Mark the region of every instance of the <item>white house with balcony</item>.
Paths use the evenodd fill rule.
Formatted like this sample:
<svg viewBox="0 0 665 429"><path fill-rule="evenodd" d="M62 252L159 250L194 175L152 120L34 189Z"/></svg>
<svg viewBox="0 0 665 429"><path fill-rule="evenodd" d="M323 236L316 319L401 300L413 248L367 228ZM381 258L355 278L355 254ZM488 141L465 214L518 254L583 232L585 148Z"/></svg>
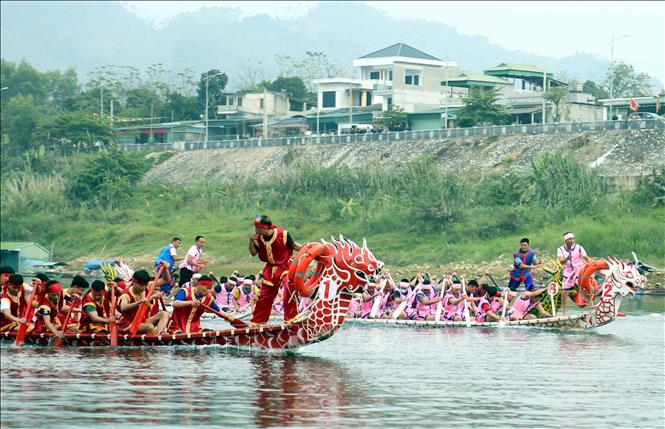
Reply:
<svg viewBox="0 0 665 429"><path fill-rule="evenodd" d="M339 77L315 80L318 90L318 104L322 111L331 111L343 108L376 106L383 110L388 110L394 105L402 107L406 112L411 112L438 107L442 104L441 81L459 74L457 61L445 61L423 52L404 43L398 43L353 60L353 65L356 70L356 78Z"/></svg>

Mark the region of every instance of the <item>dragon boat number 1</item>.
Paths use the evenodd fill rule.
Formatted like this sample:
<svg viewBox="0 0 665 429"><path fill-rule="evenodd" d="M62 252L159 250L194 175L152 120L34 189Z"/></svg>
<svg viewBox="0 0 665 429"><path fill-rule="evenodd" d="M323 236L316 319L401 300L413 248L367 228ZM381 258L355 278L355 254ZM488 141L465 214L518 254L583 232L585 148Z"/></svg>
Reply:
<svg viewBox="0 0 665 429"><path fill-rule="evenodd" d="M552 317L556 317L556 311L555 298L554 298L559 291L558 284L554 282L551 282L548 286L548 293L550 297L552 313Z"/></svg>

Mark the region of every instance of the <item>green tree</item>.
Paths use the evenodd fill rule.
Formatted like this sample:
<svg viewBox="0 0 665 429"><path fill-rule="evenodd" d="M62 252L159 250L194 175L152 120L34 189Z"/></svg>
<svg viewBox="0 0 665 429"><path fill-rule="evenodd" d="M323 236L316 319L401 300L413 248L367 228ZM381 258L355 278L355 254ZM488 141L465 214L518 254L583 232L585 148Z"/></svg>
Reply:
<svg viewBox="0 0 665 429"><path fill-rule="evenodd" d="M308 93L302 78L298 77L279 77L273 81L268 88L269 90L274 91L284 91L291 97L301 99L305 99L311 97Z"/></svg>
<svg viewBox="0 0 665 429"><path fill-rule="evenodd" d="M405 130L408 124L408 118L406 113L403 108L393 105L391 110L384 111L381 116L378 122L379 126L390 131L401 131Z"/></svg>
<svg viewBox="0 0 665 429"><path fill-rule="evenodd" d="M80 88L76 71L72 66L63 72L56 70L48 71L44 73L48 97L48 106L55 109L61 109L64 107L66 100L74 98L78 95Z"/></svg>
<svg viewBox="0 0 665 429"><path fill-rule="evenodd" d="M201 112L205 112L206 89L206 78L221 73L220 75L208 78L208 118L217 118L217 106L221 104L222 99L224 96L224 90L228 81L228 76L217 69L212 69L202 74L199 83L197 93L197 97L199 104L199 109Z"/></svg>
<svg viewBox="0 0 665 429"><path fill-rule="evenodd" d="M602 87L602 85L590 80L586 80L583 85L583 92L593 95L597 99L604 99L609 98L609 94L606 89Z"/></svg>
<svg viewBox="0 0 665 429"><path fill-rule="evenodd" d="M100 119L99 116L84 112L72 112L64 111L57 114L46 117L39 121L34 133L36 139L44 144L47 149L58 149L63 153L69 152L75 143L83 142L92 145L99 141L104 142L108 142L112 139L113 131L110 121L104 119Z"/></svg>
<svg viewBox="0 0 665 429"><path fill-rule="evenodd" d="M608 88L612 87L612 96L616 98L643 96L648 96L653 94L653 89L650 82L650 76L645 73L637 73L632 65L620 62L609 68L604 84Z"/></svg>
<svg viewBox="0 0 665 429"><path fill-rule="evenodd" d="M110 208L121 205L133 195L134 190L145 173L150 167L151 163L138 155L115 149L101 151L97 154L82 159L69 171L66 192L70 199L77 202L90 201L97 201L105 207Z"/></svg>
<svg viewBox="0 0 665 429"><path fill-rule="evenodd" d="M184 95L178 92L173 91L168 93L166 97L166 104L164 108L173 120L195 120L200 118L201 112L199 108L197 97Z"/></svg>
<svg viewBox="0 0 665 429"><path fill-rule="evenodd" d="M509 121L509 115L505 112L505 108L497 102L499 94L495 88L482 90L473 87L469 92L468 97L463 100L464 105L457 113L456 117L458 126L463 127L468 127L482 125L496 125L507 124Z"/></svg>
<svg viewBox="0 0 665 429"><path fill-rule="evenodd" d="M11 147L16 149L22 152L29 149L35 145L32 136L37 123L41 115L39 109L35 103L35 98L31 95L26 96L20 95L16 95L9 100L3 120L3 134L6 131L9 137Z"/></svg>
<svg viewBox="0 0 665 429"><path fill-rule="evenodd" d="M554 121L559 122L561 114L561 104L566 98L568 94L568 90L567 86L559 86L549 89L544 95L546 100L554 103L555 107Z"/></svg>

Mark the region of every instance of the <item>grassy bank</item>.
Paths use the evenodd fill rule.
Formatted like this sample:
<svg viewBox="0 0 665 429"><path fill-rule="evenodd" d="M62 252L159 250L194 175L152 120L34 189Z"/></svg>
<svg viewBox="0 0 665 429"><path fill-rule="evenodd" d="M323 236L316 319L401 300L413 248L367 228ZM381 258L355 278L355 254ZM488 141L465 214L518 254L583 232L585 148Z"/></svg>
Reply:
<svg viewBox="0 0 665 429"><path fill-rule="evenodd" d="M542 158L533 165L531 173L459 175L446 174L437 169L432 161L424 158L394 173L370 168L354 171L343 168L320 169L310 165L293 166L289 171L277 173L269 182L259 182L249 177L238 177L215 183L204 181L189 186L137 185L151 162L112 152L100 160L100 155L88 155L75 159L53 161L50 166L67 167L65 171L40 167L40 175L27 168L3 174L2 209L2 240L35 241L49 247L54 243L56 259L70 260L81 257L133 257L147 262L175 235L182 236L187 246L198 234L206 236L212 265L218 272L259 267L247 254L247 235L252 233L252 220L257 213L269 213L275 222L288 228L298 241L304 242L341 234L359 242L365 236L373 252L390 266L439 265L464 260L482 265L483 261L505 260L506 266L520 238L528 235L536 248L553 255L561 241L562 232L573 230L591 255L629 257L632 249L646 261L660 266L665 258L665 210L662 206L662 173L642 181L636 191L608 197L598 176L559 154Z"/></svg>

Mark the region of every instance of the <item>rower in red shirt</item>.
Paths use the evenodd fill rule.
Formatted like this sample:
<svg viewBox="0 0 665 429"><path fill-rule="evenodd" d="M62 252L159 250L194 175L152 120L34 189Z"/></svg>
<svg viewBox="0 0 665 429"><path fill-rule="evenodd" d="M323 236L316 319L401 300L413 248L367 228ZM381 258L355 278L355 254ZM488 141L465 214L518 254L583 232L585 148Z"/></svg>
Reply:
<svg viewBox="0 0 665 429"><path fill-rule="evenodd" d="M27 294L23 283L24 281L22 275L2 272L3 289L0 296L0 332L16 330L20 324L25 322L22 316L28 305Z"/></svg>
<svg viewBox="0 0 665 429"><path fill-rule="evenodd" d="M110 294L106 285L100 280L96 280L92 282L90 290L85 295L81 303L82 312L80 326L80 332L92 332L94 333L109 332L108 323L115 321L115 315L111 315ZM114 285L109 286L114 288Z"/></svg>
<svg viewBox="0 0 665 429"><path fill-rule="evenodd" d="M169 313L163 310L159 311L159 299L163 296L163 292L158 291L161 285L171 280L168 270L164 270L164 274L162 278L153 280L158 282L154 293L149 297L145 297L151 278L147 271L143 270L139 270L134 273L132 279L131 284L125 293L120 297L118 308L123 315L119 322L119 329L122 331L128 331L131 326L135 316L141 303L146 303L149 307L146 317L139 326L138 333L143 334L159 334L163 333L169 322Z"/></svg>
<svg viewBox="0 0 665 429"><path fill-rule="evenodd" d="M212 278L206 275L199 278L195 287L185 287L180 289L176 294L172 303L173 311L171 316L172 322L170 331L174 333L195 333L203 330L200 324L200 317L206 310L201 304L208 306L214 310L220 311L211 292L214 282Z"/></svg>
<svg viewBox="0 0 665 429"><path fill-rule="evenodd" d="M37 317L34 332L38 334L51 332L56 337L64 338L64 335L61 331L61 324L57 316L61 312L64 303L63 290L59 282L52 280L47 283L44 292L40 297L39 305L36 313Z"/></svg>
<svg viewBox="0 0 665 429"><path fill-rule="evenodd" d="M273 302L278 293L280 287L284 288L284 319L286 323L297 315L297 299L294 291L289 291L287 285L287 276L291 258L294 250L298 251L302 246L294 241L290 234L285 229L276 227L267 215L259 215L255 220L255 234L249 236L249 252L251 256L257 256L265 264L262 274L261 287L259 297L255 307L251 323L253 325L261 325L267 322L271 314Z"/></svg>
<svg viewBox="0 0 665 429"><path fill-rule="evenodd" d="M68 288L63 291L64 303L62 310L58 315L59 322L63 325L72 304L75 307L71 314L68 322L67 331L76 333L79 332L79 326L81 313L82 309L81 304L81 299L89 285L88 281L83 276L78 275L73 278L69 288Z"/></svg>

